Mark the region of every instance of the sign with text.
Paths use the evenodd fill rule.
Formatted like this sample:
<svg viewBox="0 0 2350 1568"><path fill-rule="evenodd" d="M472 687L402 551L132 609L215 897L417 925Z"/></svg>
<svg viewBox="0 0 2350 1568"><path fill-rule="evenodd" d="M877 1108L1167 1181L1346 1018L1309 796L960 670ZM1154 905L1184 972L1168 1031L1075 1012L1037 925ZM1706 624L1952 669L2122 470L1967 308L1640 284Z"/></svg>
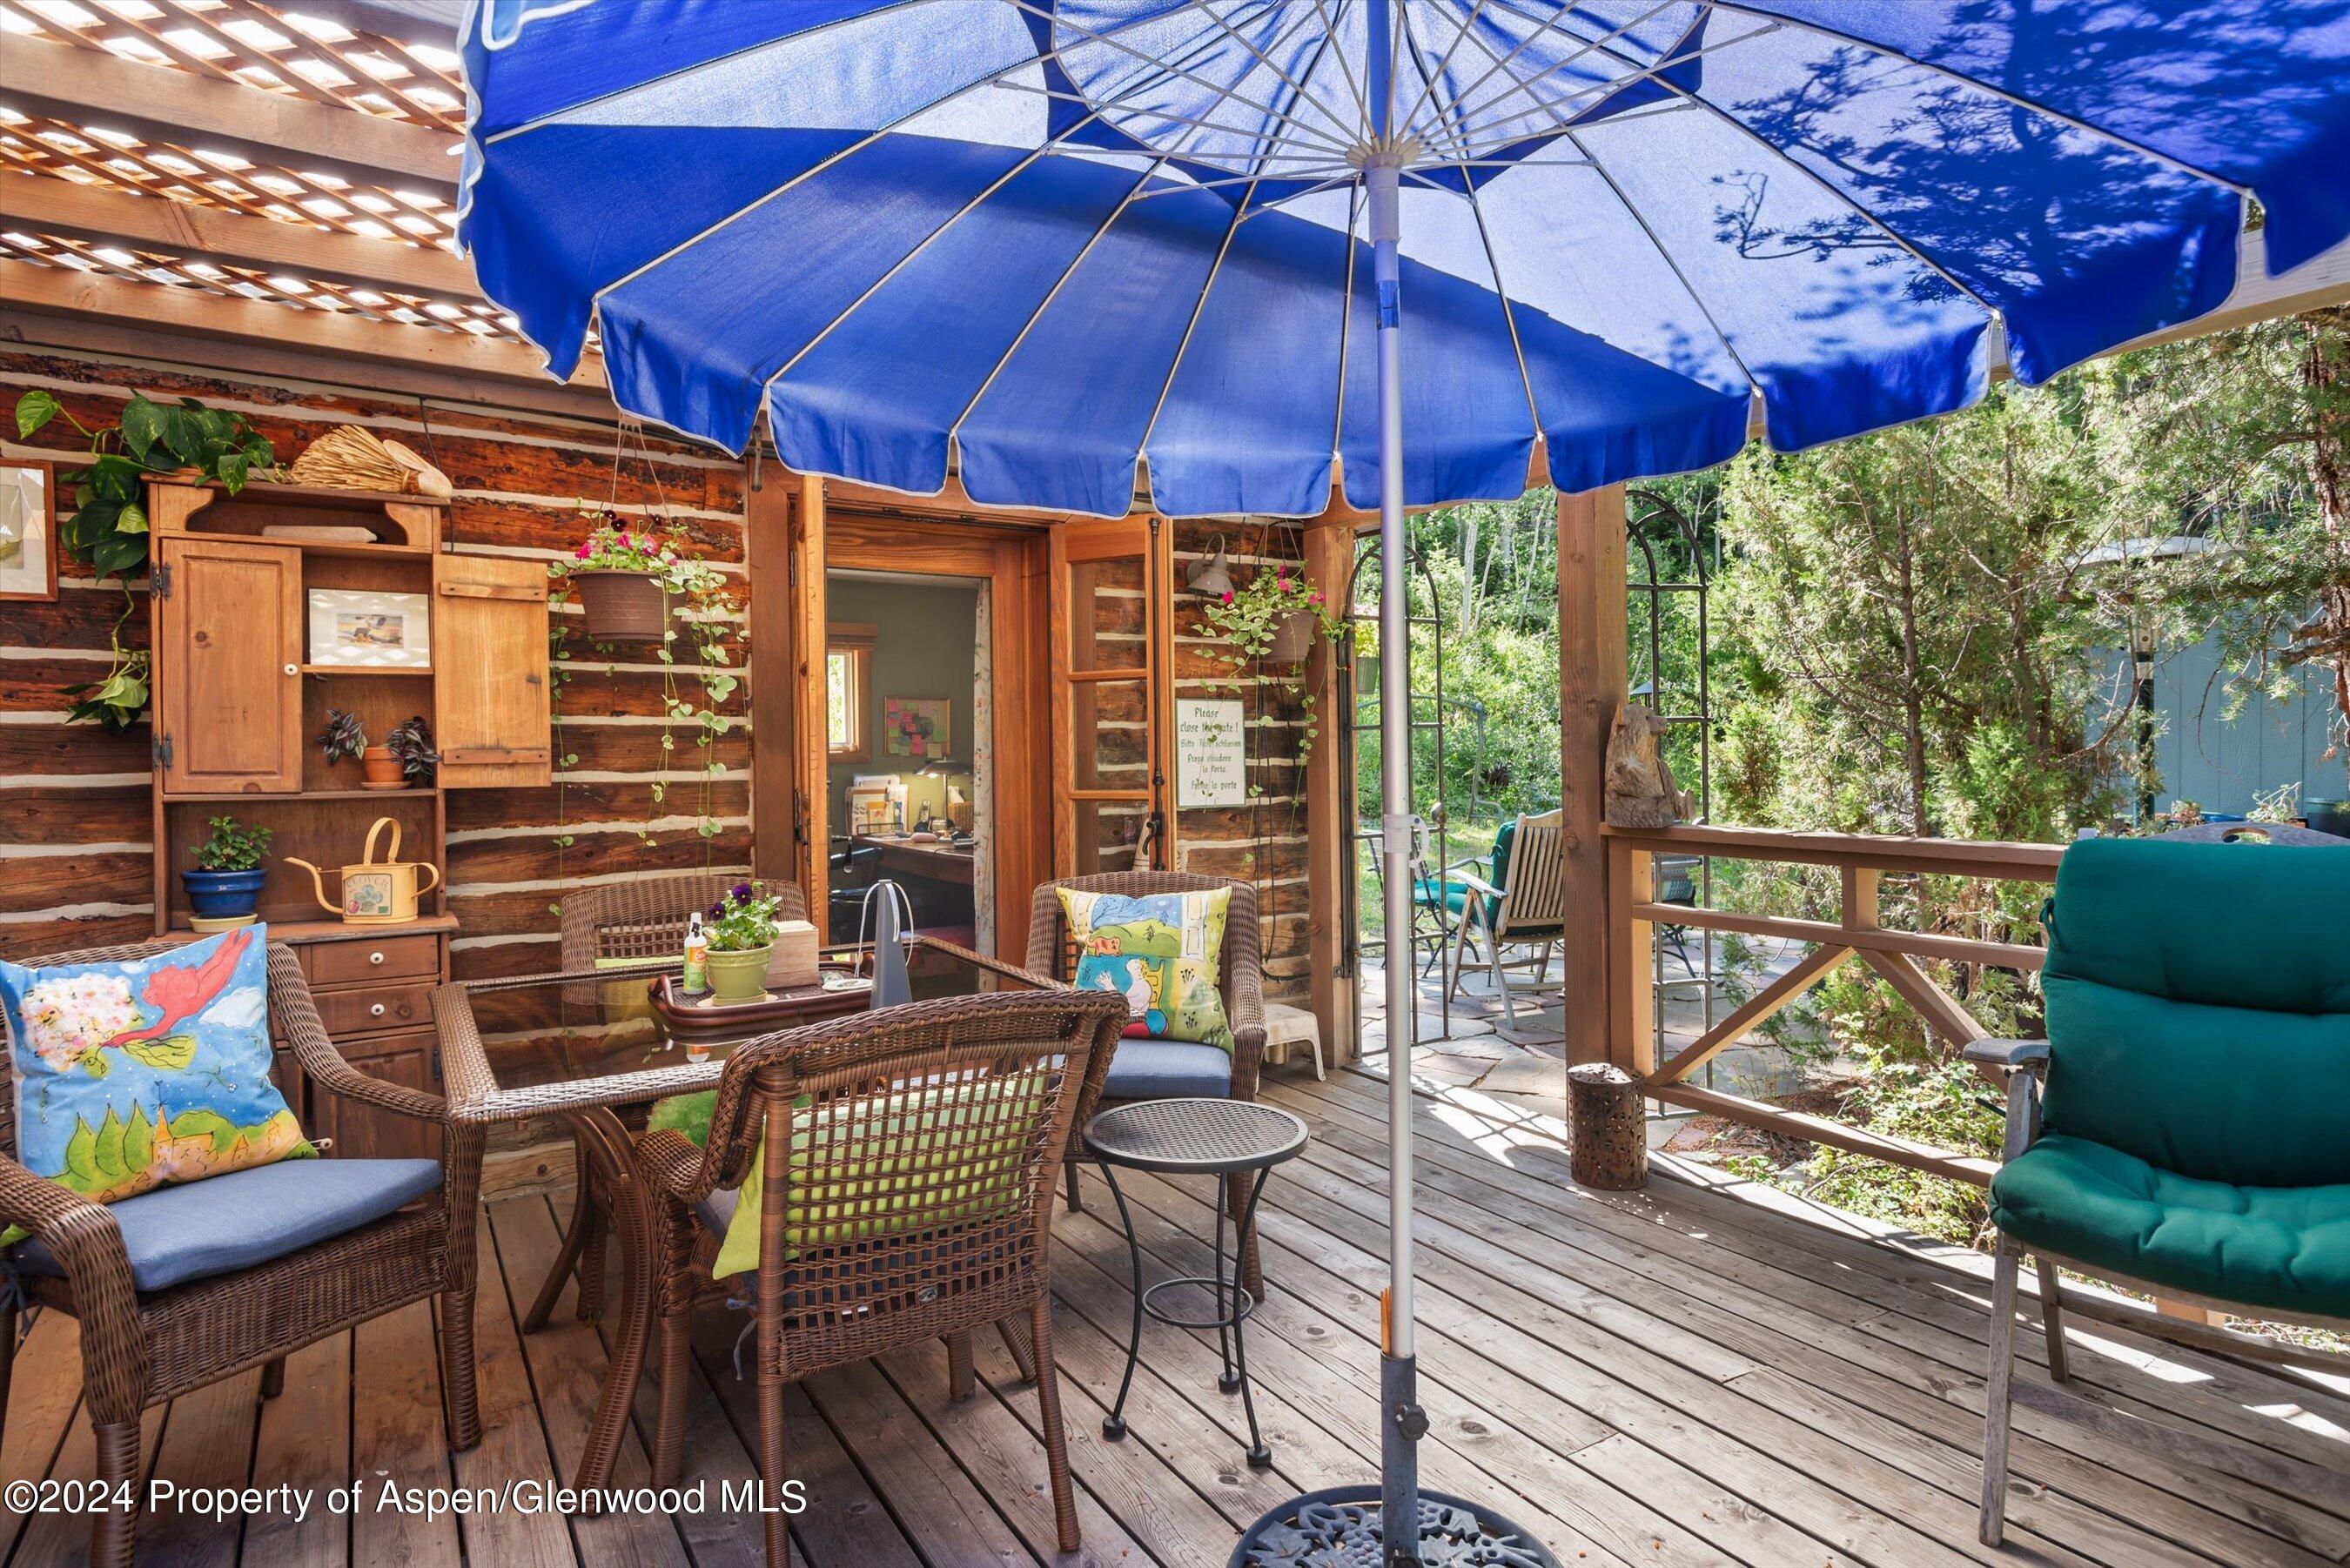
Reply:
<svg viewBox="0 0 2350 1568"><path fill-rule="evenodd" d="M1177 807L1222 806L1245 804L1248 798L1243 704L1237 699L1179 700L1176 703Z"/></svg>

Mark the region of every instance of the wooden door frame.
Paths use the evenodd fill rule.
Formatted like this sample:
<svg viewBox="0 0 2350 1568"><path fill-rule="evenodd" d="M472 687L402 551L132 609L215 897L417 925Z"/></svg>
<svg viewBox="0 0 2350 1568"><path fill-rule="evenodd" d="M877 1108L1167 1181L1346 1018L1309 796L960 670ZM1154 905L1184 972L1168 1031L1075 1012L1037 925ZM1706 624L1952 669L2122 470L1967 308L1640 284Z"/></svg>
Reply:
<svg viewBox="0 0 2350 1568"><path fill-rule="evenodd" d="M898 504L900 498L806 480L795 533L803 564L795 592L795 627L808 655L797 659L796 706L804 722L797 789L806 800L808 834L806 882L814 912L827 909L829 799L824 717L825 574L833 569L878 570L986 580L991 587L993 762L995 957L1024 962L1030 895L1052 872L1049 824L1051 793L1046 646L1047 528L1043 519L1032 524Z"/></svg>
<svg viewBox="0 0 2350 1568"><path fill-rule="evenodd" d="M1166 753L1173 728L1172 590L1172 524L1156 514L1139 513L1118 519L1089 517L1070 521L1053 530L1050 560L1050 643L1053 753L1051 760L1052 867L1056 877L1075 874L1076 861L1074 733L1075 633L1063 585L1071 564L1140 554L1144 562L1143 590L1146 612L1146 666L1141 673L1151 701L1144 740L1147 783L1160 831L1152 845L1156 865L1177 866L1177 823L1170 758Z"/></svg>

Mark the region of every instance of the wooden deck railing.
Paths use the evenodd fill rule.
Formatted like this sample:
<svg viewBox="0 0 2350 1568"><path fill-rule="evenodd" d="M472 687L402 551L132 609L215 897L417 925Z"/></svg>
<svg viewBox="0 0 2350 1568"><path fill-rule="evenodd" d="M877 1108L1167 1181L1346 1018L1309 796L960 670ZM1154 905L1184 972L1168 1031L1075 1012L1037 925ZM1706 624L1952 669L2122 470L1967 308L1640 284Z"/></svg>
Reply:
<svg viewBox="0 0 2350 1568"><path fill-rule="evenodd" d="M1901 931L1880 924L1879 881L1887 874L1921 873L2002 881L2053 882L2063 846L1799 832L1727 826L1680 826L1659 830L1606 828L1609 857L1610 1056L1638 1077L1651 1098L1981 1186L1988 1182L1996 1163L1692 1085L1689 1075L1850 961L1874 970L1944 1040L1957 1047L1989 1032L1918 965L1919 958L2034 971L2045 956L2039 947ZM1649 1004L1654 930L1659 923L1813 943L1810 953L1667 1061L1658 1064L1655 1012ZM1841 877L1840 914L1831 921L1655 902L1652 863L1658 854L1834 867Z"/></svg>

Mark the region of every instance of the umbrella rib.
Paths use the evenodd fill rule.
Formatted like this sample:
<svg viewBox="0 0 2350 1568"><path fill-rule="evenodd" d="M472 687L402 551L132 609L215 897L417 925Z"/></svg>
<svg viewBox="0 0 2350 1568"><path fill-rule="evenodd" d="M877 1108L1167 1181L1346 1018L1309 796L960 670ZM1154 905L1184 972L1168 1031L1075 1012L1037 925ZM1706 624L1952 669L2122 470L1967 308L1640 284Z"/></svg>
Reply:
<svg viewBox="0 0 2350 1568"><path fill-rule="evenodd" d="M1726 0L1706 0L1710 4L1760 19L1766 17L1824 37L1838 39L1890 59L1899 60L1948 80L1955 81L2063 125L2126 149L2185 174L2228 189L2245 198L2255 194L2248 186L2159 151L2141 141L1978 78L1841 30L1798 18L1783 18Z"/></svg>
<svg viewBox="0 0 2350 1568"><path fill-rule="evenodd" d="M689 238L642 263L589 295L591 303L602 298L813 178L873 145L905 124L983 87L1003 85L1006 78L1036 63L1034 57L1024 57L1020 60L931 99L823 159L747 203L714 222ZM1071 136L1097 119L1117 100L1113 99L1094 108L1093 111L1044 143L1038 151L1049 151L1066 142ZM1140 85L1124 90L1141 90Z"/></svg>
<svg viewBox="0 0 2350 1568"><path fill-rule="evenodd" d="M1467 196L1493 280L1494 287L1509 331L1526 400L1533 435L1537 440L1542 439L1542 421L1531 381L1531 376L1524 348L1514 317L1514 306L1509 294L1474 186L1464 180Z"/></svg>
<svg viewBox="0 0 2350 1568"><path fill-rule="evenodd" d="M1064 57L1084 43L1099 43L1138 59L1157 73L1156 81L1171 75L1201 86L1219 98L1252 109L1303 134L1315 136L1342 150L1346 144L1318 128L1310 127L1276 109L1188 69L1144 54L1102 32L1092 31L1060 19L1031 0L1004 0L1015 9L1081 36L1080 44L1057 47L1048 53L1051 57ZM1224 26L1207 9L1211 0L1187 0L1175 10L1203 12L1220 26ZM1176 13L1171 11L1158 14L1156 20Z"/></svg>
<svg viewBox="0 0 2350 1568"><path fill-rule="evenodd" d="M1463 14L1461 25L1431 73L1423 69L1423 89L1407 106L1401 117L1402 123L1409 129L1415 121L1421 105L1433 103L1436 82L1443 78L1453 57L1482 16L1489 0L1471 0ZM1451 96L1453 104L1459 106L1468 95L1465 91ZM1656 0L1659 8L1673 0ZM1565 15L1567 8L1563 6L1560 14Z"/></svg>
<svg viewBox="0 0 2350 1568"><path fill-rule="evenodd" d="M1362 116L1362 128L1365 135L1368 134L1373 119L1367 91L1353 67L1350 54L1340 47L1336 53L1346 83ZM1339 30L1339 22L1349 0L1311 0L1316 14L1322 22L1326 37L1334 46Z"/></svg>
<svg viewBox="0 0 2350 1568"><path fill-rule="evenodd" d="M1844 192L1804 166L1788 152L1697 92L1652 76L1660 88L1694 106L1762 149L1810 183L1855 213L1921 265L1929 270L1994 320L2002 317L1999 308ZM1553 119L1586 157L1596 159L1586 142L1571 130L1565 119L1554 113ZM1728 42L1733 45L1777 29L1775 23Z"/></svg>
<svg viewBox="0 0 2350 1568"><path fill-rule="evenodd" d="M1584 40L1573 33L1563 35L1575 41L1580 47L1531 78L1511 78L1515 86L1489 103L1477 107L1481 114L1516 93L1524 91L1530 82L1555 72L1603 47L1607 41L1624 35L1659 13L1677 0L1659 0L1651 8L1596 40ZM1483 74L1454 98L1455 104L1465 106L1461 119L1465 124L1470 118L1465 107L1473 94L1495 75L1506 69L1508 64L1536 41L1558 27L1560 23L1575 13L1572 5L1563 5L1504 56L1497 57L1478 39L1480 47L1492 63ZM1503 6L1530 22L1534 19L1513 6ZM1494 0L1477 0L1478 15ZM1466 26L1460 37L1469 36ZM1609 90L1615 90L1615 84L1609 84Z"/></svg>
<svg viewBox="0 0 2350 1568"><path fill-rule="evenodd" d="M1475 123L1468 129L1471 136L1495 135L1503 126L1514 126L1547 114L1555 123L1564 123L1557 110L1579 100L1610 97L1648 81L1669 92L1679 93L1682 90L1662 78L1663 71L1716 54L1779 30L1780 24L1767 24L1732 38L1715 41L1680 54L1664 57L1643 68L1623 56L1609 56L1633 69L1627 77L1580 88L1554 98L1544 98L1526 90L1558 67L1519 81L1517 87L1481 108L1481 111L1520 93L1525 93L1532 107L1497 119ZM1498 139L1496 146L1543 134L1539 129L1530 129Z"/></svg>
<svg viewBox="0 0 2350 1568"><path fill-rule="evenodd" d="M1133 108L1124 111L1133 119L1159 120L1177 125L1220 131L1240 138L1263 139L1263 129L1234 125L1166 109ZM1001 90L1019 92L1096 109L1096 101L1081 94L1004 80L993 84ZM1326 159L1337 153L1340 145L1333 142L1328 152L1313 154ZM1114 129L1124 129L1112 121Z"/></svg>
<svg viewBox="0 0 2350 1568"><path fill-rule="evenodd" d="M1139 468L1149 447L1149 441L1183 361L1199 322L1249 203L1246 194L1235 204L1232 221L1204 280L1152 410L1135 452L1134 465Z"/></svg>
<svg viewBox="0 0 2350 1568"><path fill-rule="evenodd" d="M1334 471L1344 462L1341 453L1354 312L1355 277L1360 245L1355 236L1357 224L1361 222L1365 202L1365 193L1357 172L1348 214L1346 275L1340 310L1339 356L1337 390L1330 443Z"/></svg>
<svg viewBox="0 0 2350 1568"><path fill-rule="evenodd" d="M1627 192L1576 131L1568 129L1563 134L1590 163L1628 216L1637 223L1659 258L1672 273L1748 383L1751 396L1760 400L1764 397L1759 382L1711 307Z"/></svg>
<svg viewBox="0 0 2350 1568"><path fill-rule="evenodd" d="M1336 126L1345 127L1345 118L1307 88L1303 81L1291 76L1213 8L1213 0L1200 0L1200 9L1234 41L1274 74L1292 92L1290 102L1293 106L1301 100L1310 103ZM1293 125L1302 124L1284 110L1275 118ZM1326 32L1325 48L1329 41Z"/></svg>
<svg viewBox="0 0 2350 1568"><path fill-rule="evenodd" d="M1130 204L1146 193L1144 188L1158 175L1167 160L1159 159L1107 217L1044 296L948 429L949 439L959 440L960 430L1071 278Z"/></svg>

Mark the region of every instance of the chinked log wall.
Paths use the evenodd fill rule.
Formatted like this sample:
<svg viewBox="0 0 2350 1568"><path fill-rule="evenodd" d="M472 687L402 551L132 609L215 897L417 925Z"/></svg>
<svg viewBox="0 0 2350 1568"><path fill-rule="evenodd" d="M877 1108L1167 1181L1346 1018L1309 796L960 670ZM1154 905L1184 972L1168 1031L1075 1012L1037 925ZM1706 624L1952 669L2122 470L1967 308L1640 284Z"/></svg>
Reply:
<svg viewBox="0 0 2350 1568"><path fill-rule="evenodd" d="M747 696L739 691L725 706L736 722L712 753L723 770L708 793L717 836L700 837L693 727L680 724L666 802L654 799L660 769L662 676L648 655L606 666L576 638L573 676L558 693L556 787L451 791L447 855L450 908L461 922L452 959L459 980L557 968L559 920L552 909L564 888L665 868L748 869L751 840ZM286 459L333 425L350 421L418 448L449 473L457 490L449 533L459 552L550 559L577 545L579 504L613 503L623 517L666 511L731 577L738 618L748 600L741 465L651 438L629 441L615 491L611 428L546 416L455 408L331 387L228 379L167 366L16 349L0 354L0 419L26 389L48 389L85 425L114 421L133 389L160 400L189 396L245 413ZM150 734L144 722L123 733L64 722L68 689L105 670L109 626L124 604L121 590L66 560L56 603L0 602L0 957L21 960L57 950L148 938L152 931ZM81 452L62 419L26 442L0 443L7 455L73 461ZM144 647L148 631L141 580L125 639ZM698 695L689 671L680 671L683 696ZM366 823L353 818L354 848Z"/></svg>

